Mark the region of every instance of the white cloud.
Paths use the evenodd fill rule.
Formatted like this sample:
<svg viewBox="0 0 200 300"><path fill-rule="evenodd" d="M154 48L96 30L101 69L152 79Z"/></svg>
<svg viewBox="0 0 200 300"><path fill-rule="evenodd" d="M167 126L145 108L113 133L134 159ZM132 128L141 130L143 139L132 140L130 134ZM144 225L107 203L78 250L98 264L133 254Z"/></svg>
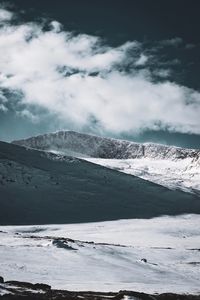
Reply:
<svg viewBox="0 0 200 300"><path fill-rule="evenodd" d="M34 123L37 123L39 120L38 116L35 115L27 109L22 109L24 110L18 111L16 113L17 115L24 118L28 118L30 120Z"/></svg>
<svg viewBox="0 0 200 300"><path fill-rule="evenodd" d="M147 55L141 54L139 58L135 63L136 66L141 66L145 65L148 60L148 57L146 56Z"/></svg>
<svg viewBox="0 0 200 300"><path fill-rule="evenodd" d="M62 30L62 24L54 20L54 22L53 20L50 24L50 28L53 29L51 30L58 33L59 32Z"/></svg>
<svg viewBox="0 0 200 300"><path fill-rule="evenodd" d="M7 102L7 98L6 98L1 90L0 91L0 102L4 103Z"/></svg>
<svg viewBox="0 0 200 300"><path fill-rule="evenodd" d="M149 70L144 67L149 57L142 53L139 43L135 41L126 43L118 47L106 46L100 38L84 34L75 35L71 33L62 31L60 24L56 22L51 22L49 31L43 31L41 26L32 23L15 26L5 24L0 30L0 87L21 92L23 96L20 100L23 109L19 115L30 118L33 122L37 122L39 117L31 111L31 107L39 107L46 110L63 123L64 128L70 123L77 127L90 125L91 119L95 120L100 128L105 131L117 133L133 131L137 132L146 129L165 129L179 132L200 133L200 94L190 89L168 81L155 83ZM133 66L138 65L143 66L142 70L138 71L133 67L127 71L127 65L131 61Z"/></svg>
<svg viewBox="0 0 200 300"><path fill-rule="evenodd" d="M169 78L169 77L171 74L171 70L169 69L155 69L153 72L153 74L159 77L164 78Z"/></svg>
<svg viewBox="0 0 200 300"><path fill-rule="evenodd" d="M0 23L2 22L9 21L11 20L13 16L12 12L9 11L5 9L1 8L0 9Z"/></svg>
<svg viewBox="0 0 200 300"><path fill-rule="evenodd" d="M0 103L0 111L7 112L8 110L6 106L4 104Z"/></svg>
<svg viewBox="0 0 200 300"><path fill-rule="evenodd" d="M7 102L7 98L4 96L2 91L0 89L0 111L5 112L9 111L8 110L5 104Z"/></svg>

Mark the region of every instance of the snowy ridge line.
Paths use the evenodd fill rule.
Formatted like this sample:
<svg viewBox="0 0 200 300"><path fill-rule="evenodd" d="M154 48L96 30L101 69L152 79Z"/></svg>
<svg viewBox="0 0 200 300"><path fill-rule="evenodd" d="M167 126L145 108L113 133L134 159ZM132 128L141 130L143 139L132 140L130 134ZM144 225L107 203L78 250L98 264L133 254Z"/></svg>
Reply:
<svg viewBox="0 0 200 300"><path fill-rule="evenodd" d="M68 155L84 159L90 162L123 172L164 186L171 189L178 189L199 195L200 187L200 150L192 149L188 149L172 146L168 146L159 144L147 143L142 144L129 141L100 137L93 135L79 133L72 131L58 131L60 132L51 133L12 142L18 145L51 152L60 155Z"/></svg>
<svg viewBox="0 0 200 300"><path fill-rule="evenodd" d="M37 151L9 143L0 142L0 224L5 225L41 224L64 223L79 223L99 221L105 221L123 218L127 219L132 218L150 218L162 215L179 215L183 213L200 213L200 202L198 196L178 191L173 191L135 176L128 176L116 171L87 162L82 159L73 159L63 156L59 156L43 151Z"/></svg>
<svg viewBox="0 0 200 300"><path fill-rule="evenodd" d="M44 150L52 150L59 151L65 153L69 151L81 154L86 156L100 158L114 158L118 159L141 158L146 158L167 159L176 160L188 158L192 158L193 159L200 164L200 150L192 149L188 149L172 146L168 146L160 144L148 143L138 143L130 141L122 140L111 138L106 138L93 135L80 133L72 131L66 131L64 130L53 133L50 133L29 138L20 140L13 141L12 143L23 146Z"/></svg>
<svg viewBox="0 0 200 300"><path fill-rule="evenodd" d="M127 245L116 243L101 242L87 241L88 240L73 239L68 237L58 236L57 237L53 236L42 236L42 237L38 235L30 235L26 234L28 235L23 235L23 238L28 239L32 239L39 240L44 239L42 240L52 241L52 244L59 248L60 248L77 251L82 247L90 247L94 248L96 246L103 246L125 248L132 248L135 246L131 245L127 244ZM167 248L163 247L153 247L151 248L158 249L173 249L168 247ZM17 235L21 236L21 233L17 233ZM187 249L190 250L192 249Z"/></svg>
<svg viewBox="0 0 200 300"><path fill-rule="evenodd" d="M87 161L113 169L127 174L136 176L141 178L161 185L173 190L179 189L188 192L200 195L200 168L198 164L194 164L191 158L187 158L182 160L173 161L168 159L151 159L147 158L133 159L113 159L91 158L85 158Z"/></svg>

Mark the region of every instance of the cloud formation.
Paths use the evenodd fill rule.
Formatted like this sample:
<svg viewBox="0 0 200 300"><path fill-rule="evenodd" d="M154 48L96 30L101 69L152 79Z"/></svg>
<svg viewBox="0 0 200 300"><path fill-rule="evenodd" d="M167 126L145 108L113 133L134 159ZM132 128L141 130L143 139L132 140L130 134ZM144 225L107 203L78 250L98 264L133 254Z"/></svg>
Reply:
<svg viewBox="0 0 200 300"><path fill-rule="evenodd" d="M49 113L66 127L71 124L78 128L94 124L99 130L118 134L125 132L138 132L150 129L156 130L163 129L176 132L191 133L200 133L200 94L196 91L167 80L168 69L160 71L164 80L155 82L153 77L154 71L149 71L148 62L151 58L143 52L141 44L136 41L130 41L118 47L112 47L104 43L99 37L83 34L75 35L62 29L62 25L56 21L49 23L45 31L41 25L34 23L19 25L12 25L12 12L0 9L0 18L0 109L6 112L9 101L16 101L16 110L18 115L28 118L34 122L39 122L39 116L36 109L40 108ZM17 92L19 97L14 100L6 96L4 91ZM179 39L174 39L173 43L180 43ZM159 70L155 70L159 74Z"/></svg>
<svg viewBox="0 0 200 300"><path fill-rule="evenodd" d="M1 8L0 9L0 23L2 22L9 21L11 20L13 16L12 12L9 11L5 9Z"/></svg>

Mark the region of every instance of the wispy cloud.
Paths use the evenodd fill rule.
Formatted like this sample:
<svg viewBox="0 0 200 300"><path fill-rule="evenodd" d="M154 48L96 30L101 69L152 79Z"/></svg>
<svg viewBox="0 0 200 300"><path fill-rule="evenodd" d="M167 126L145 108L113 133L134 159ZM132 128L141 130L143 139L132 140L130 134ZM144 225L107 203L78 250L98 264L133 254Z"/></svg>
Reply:
<svg viewBox="0 0 200 300"><path fill-rule="evenodd" d="M0 111L7 112L8 110L8 109L5 104L6 104L7 100L7 99L3 94L1 90L0 91Z"/></svg>
<svg viewBox="0 0 200 300"><path fill-rule="evenodd" d="M141 54L139 58L135 63L136 66L143 66L147 63L148 59L148 56L147 56L143 54Z"/></svg>
<svg viewBox="0 0 200 300"><path fill-rule="evenodd" d="M6 106L4 104L0 103L0 111L7 112L8 110Z"/></svg>
<svg viewBox="0 0 200 300"><path fill-rule="evenodd" d="M30 119L34 122L39 122L39 116L31 110L35 107L40 108L51 114L65 127L70 123L79 128L95 123L96 128L109 132L118 133L131 131L136 132L148 129L164 129L179 132L200 133L200 94L196 91L164 79L169 74L168 67L160 70L161 81L155 82L154 77L155 70L148 70L148 63L151 58L143 52L141 45L136 41L130 41L118 47L112 47L104 43L99 37L83 34L75 35L62 29L62 25L56 21L50 22L48 30L44 30L41 24L31 23L20 25L12 25L9 21L13 13L3 10L0 32L0 89L19 92L20 96L16 102L21 105L16 106L17 114ZM6 104L13 100L8 97L0 104L6 107ZM172 43L179 43L176 37ZM159 70L155 69L158 74Z"/></svg>
<svg viewBox="0 0 200 300"><path fill-rule="evenodd" d="M182 38L178 37L175 37L173 38L160 41L160 45L165 46L174 46L176 47L182 44L183 42Z"/></svg>
<svg viewBox="0 0 200 300"><path fill-rule="evenodd" d="M185 45L185 49L190 50L195 48L195 44L189 43Z"/></svg>

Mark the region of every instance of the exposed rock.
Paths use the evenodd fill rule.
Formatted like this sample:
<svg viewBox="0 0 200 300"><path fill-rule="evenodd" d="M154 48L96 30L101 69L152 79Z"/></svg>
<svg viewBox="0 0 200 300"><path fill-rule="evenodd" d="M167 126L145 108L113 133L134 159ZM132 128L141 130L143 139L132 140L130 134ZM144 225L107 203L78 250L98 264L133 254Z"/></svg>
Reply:
<svg viewBox="0 0 200 300"><path fill-rule="evenodd" d="M54 239L53 243L56 247L65 249L70 250L76 250L74 251L78 250L67 243L69 242L65 239Z"/></svg>
<svg viewBox="0 0 200 300"><path fill-rule="evenodd" d="M8 281L3 284L4 285L0 284L0 299L3 300L65 300L81 300L122 300L126 299L139 300L200 300L200 295L182 295L170 293L158 294L153 295L131 291L120 291L117 293L107 292L93 292L89 291L81 292L77 292L62 290L53 290L49 285L43 284L33 284L24 282L12 281Z"/></svg>

